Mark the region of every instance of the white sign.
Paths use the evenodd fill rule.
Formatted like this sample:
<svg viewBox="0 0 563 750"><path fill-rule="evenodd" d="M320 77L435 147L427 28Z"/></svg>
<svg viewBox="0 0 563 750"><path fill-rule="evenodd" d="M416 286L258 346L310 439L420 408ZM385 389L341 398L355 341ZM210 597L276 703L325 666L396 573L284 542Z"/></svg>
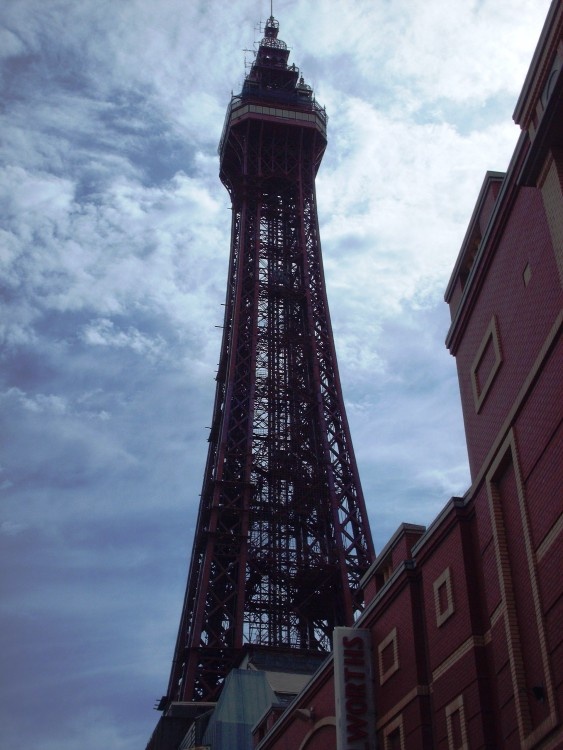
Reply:
<svg viewBox="0 0 563 750"><path fill-rule="evenodd" d="M338 627L334 631L333 647L334 653L334 677L337 731L337 750L372 750L376 749L374 695L372 675L372 654L370 630Z"/></svg>

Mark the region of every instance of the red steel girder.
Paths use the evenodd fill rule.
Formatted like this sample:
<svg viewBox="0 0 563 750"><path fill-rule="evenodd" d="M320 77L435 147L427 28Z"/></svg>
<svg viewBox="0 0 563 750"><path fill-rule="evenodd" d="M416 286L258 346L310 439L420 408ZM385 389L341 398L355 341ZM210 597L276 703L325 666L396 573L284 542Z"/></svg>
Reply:
<svg viewBox="0 0 563 750"><path fill-rule="evenodd" d="M246 644L327 652L335 625L351 625L361 608L360 579L375 557L342 395L324 281L315 194L315 177L326 146L326 117L282 58L274 63L260 51L241 96L233 97L220 147L222 180L231 195L233 215L223 337L208 454L185 599L167 696L174 700L216 700L225 676Z"/></svg>

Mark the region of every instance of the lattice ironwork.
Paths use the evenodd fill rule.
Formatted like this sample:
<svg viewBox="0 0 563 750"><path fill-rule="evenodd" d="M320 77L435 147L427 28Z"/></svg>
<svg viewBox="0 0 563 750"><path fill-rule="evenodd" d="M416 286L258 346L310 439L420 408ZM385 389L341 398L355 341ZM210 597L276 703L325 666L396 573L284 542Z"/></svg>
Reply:
<svg viewBox="0 0 563 750"><path fill-rule="evenodd" d="M343 403L324 283L315 194L315 177L326 146L326 116L294 66L287 66L288 50L277 39L277 22L272 17L242 92L231 101L220 146L222 180L231 195L233 212L230 266L226 297L224 329L211 434L187 589L168 693L173 700L214 700L244 644L319 652L330 651L333 627L351 624L361 607L359 581L375 556Z"/></svg>

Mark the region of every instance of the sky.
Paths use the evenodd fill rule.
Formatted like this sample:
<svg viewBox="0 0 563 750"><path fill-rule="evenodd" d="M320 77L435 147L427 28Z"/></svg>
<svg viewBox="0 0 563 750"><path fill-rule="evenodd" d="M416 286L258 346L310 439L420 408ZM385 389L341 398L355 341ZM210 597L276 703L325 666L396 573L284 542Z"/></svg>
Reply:
<svg viewBox="0 0 563 750"><path fill-rule="evenodd" d="M270 8L270 1L132 0L3 0L0 9L0 414L3 425L0 449L0 747L12 750L137 750L144 747L159 716L152 706L166 690L186 580L211 418L229 255L230 215L228 195L218 179L217 146L231 92L238 93ZM486 170L506 170L519 133L511 117L550 3L544 0L274 0L281 38L329 117L329 143L316 184L327 289L345 401L376 548L380 550L402 521L428 525L452 495L462 494L470 484L455 365L444 344L450 315L442 298Z"/></svg>

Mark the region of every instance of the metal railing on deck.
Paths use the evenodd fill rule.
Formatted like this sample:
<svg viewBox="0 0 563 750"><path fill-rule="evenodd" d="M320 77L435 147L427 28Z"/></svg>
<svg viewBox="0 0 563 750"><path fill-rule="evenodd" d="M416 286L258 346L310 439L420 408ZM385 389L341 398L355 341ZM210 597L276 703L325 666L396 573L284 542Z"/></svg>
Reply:
<svg viewBox="0 0 563 750"><path fill-rule="evenodd" d="M304 98L300 100L298 93L294 92L290 94L283 92L268 91L265 95L258 92L247 95L233 95L227 110L221 137L218 148L218 154L222 153L223 148L228 129L231 123L249 113L264 114L285 119L289 121L309 122L316 123L325 137L328 119L325 108L318 105L313 96L309 99ZM264 104L258 104L262 100ZM277 104L282 106L270 106ZM269 107L264 102L268 102Z"/></svg>

